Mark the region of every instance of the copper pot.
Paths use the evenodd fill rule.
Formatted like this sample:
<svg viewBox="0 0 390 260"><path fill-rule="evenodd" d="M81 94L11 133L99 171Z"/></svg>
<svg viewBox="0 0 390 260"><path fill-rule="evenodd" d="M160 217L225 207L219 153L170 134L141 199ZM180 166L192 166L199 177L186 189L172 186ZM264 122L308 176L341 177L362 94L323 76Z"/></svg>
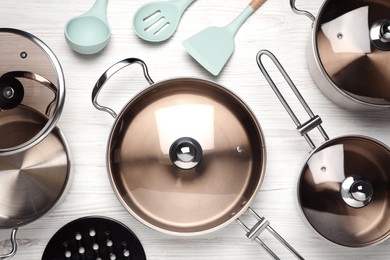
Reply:
<svg viewBox="0 0 390 260"><path fill-rule="evenodd" d="M313 113L295 86L274 55L268 51L264 50L258 53L257 60L260 69L295 123L299 132L303 135L313 150L302 168L298 183L298 201L303 214L312 227L321 235L330 241L343 246L352 247L361 247L378 244L390 237L390 148L379 141L369 137L358 135L352 135L329 139L321 124L321 118ZM311 118L307 122L301 123L283 97L262 63L262 59L264 55L269 57L276 65ZM318 128L326 141L317 148L308 134L313 128Z"/></svg>
<svg viewBox="0 0 390 260"><path fill-rule="evenodd" d="M191 78L177 78L156 83L150 78L145 62L135 58L129 58L116 63L105 72L96 83L92 95L93 104L97 109L107 112L116 119L108 141L107 152L107 165L110 181L116 195L126 210L142 223L149 227L161 232L174 235L196 235L208 233L223 227L236 220L240 222L247 232L248 237L259 242L272 256L276 255L257 237L265 228L289 248L297 257L301 258L298 253L273 230L266 219L249 210L259 222L253 227L247 228L239 218L248 208L260 187L264 177L266 154L263 132L254 115L240 98L225 88L213 82ZM119 70L131 64L141 64L146 79L151 85L133 98L118 115L110 108L101 106L97 101L98 94L108 79Z"/></svg>
<svg viewBox="0 0 390 260"><path fill-rule="evenodd" d="M17 229L34 221L41 217L53 208L58 202L67 189L71 173L68 146L62 133L55 125L61 113L64 101L65 90L63 74L58 61L53 53L41 40L26 32L14 29L0 28L0 141L0 181L2 185L0 192L0 229L12 229L11 236L12 248L9 253L0 256L0 259L7 259L13 256L17 251L16 235Z"/></svg>
<svg viewBox="0 0 390 260"><path fill-rule="evenodd" d="M295 7L295 0L290 0L290 5L296 13L308 16L312 21L312 36L308 53L308 66L314 80L323 93L331 100L342 107L353 110L377 110L390 108L390 39L390 2L386 0L365 0L361 1L351 0L325 0L316 17L307 11L300 10Z"/></svg>

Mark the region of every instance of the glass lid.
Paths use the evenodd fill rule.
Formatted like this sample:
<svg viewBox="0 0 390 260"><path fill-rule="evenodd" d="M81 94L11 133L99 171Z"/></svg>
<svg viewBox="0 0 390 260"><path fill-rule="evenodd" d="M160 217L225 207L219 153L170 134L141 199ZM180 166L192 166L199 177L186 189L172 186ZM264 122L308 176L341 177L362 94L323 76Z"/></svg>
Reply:
<svg viewBox="0 0 390 260"><path fill-rule="evenodd" d="M313 152L303 169L299 182L298 195L303 212L308 221L317 232L332 242L345 246L354 247L360 247L375 244L388 237L390 232L390 151L387 147L373 140L363 137L353 136L334 139L326 143Z"/></svg>
<svg viewBox="0 0 390 260"><path fill-rule="evenodd" d="M390 2L387 0L364 0L360 1L352 0L328 0L323 6L316 22L315 35L315 46L320 62L323 67L324 71L335 85L345 93L363 102L378 105L390 105Z"/></svg>
<svg viewBox="0 0 390 260"><path fill-rule="evenodd" d="M108 154L110 178L117 194L124 207L143 223L160 231L169 233L192 234L208 231L234 219L236 215L245 209L260 186L264 174L265 154L264 140L259 124L247 106L235 95L217 84L202 80L192 79L174 79L155 84L134 98L120 114L110 135Z"/></svg>
<svg viewBox="0 0 390 260"><path fill-rule="evenodd" d="M35 145L48 135L55 125L63 108L65 91L64 82L61 66L52 51L41 41L32 35L20 30L4 28L0 28L0 129L0 137L3 141L9 139L13 131L25 132L11 142L0 142L0 155L7 155L25 150ZM20 118L29 117L28 109L33 113L37 113L47 116L47 120L39 128L29 129L25 128L20 122Z"/></svg>

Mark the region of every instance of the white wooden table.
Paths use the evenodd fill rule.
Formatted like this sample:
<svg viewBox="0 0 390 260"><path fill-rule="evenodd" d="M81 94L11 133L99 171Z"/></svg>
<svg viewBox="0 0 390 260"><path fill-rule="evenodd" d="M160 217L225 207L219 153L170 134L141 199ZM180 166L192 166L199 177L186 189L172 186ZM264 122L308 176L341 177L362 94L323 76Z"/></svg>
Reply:
<svg viewBox="0 0 390 260"><path fill-rule="evenodd" d="M185 76L207 79L215 81L232 90L245 100L257 117L265 133L268 154L267 169L264 182L252 205L256 211L270 220L273 227L307 259L386 259L390 257L390 240L374 247L359 249L344 248L330 243L315 233L300 214L296 193L296 183L302 166L310 150L304 139L296 133L294 125L259 71L255 59L256 53L262 49L269 49L278 57L314 111L321 116L329 136L334 137L349 134L368 135L390 145L390 113L353 113L338 107L324 97L314 83L307 68L306 57L312 24L308 18L294 14L290 9L288 0L268 0L243 26L236 36L236 50L220 76L213 77L196 63L181 46L181 42L195 33L209 26L228 24L250 1L226 0L222 1L210 0L197 1L186 11L173 39L161 44L150 44L138 39L131 26L132 17L137 8L149 0L111 0L108 4L108 18L112 31L111 41L106 49L98 55L84 56L75 53L66 44L63 34L64 25L68 19L85 11L93 4L93 0L78 1L74 0L0 0L0 27L12 27L32 33L46 43L54 52L62 64L66 80L67 93L64 111L58 125L65 135L71 151L73 179L72 186L62 202L49 213L38 220L19 229L17 237L19 249L14 259L41 259L44 248L54 233L66 223L83 216L98 215L114 218L125 224L135 232L143 244L148 259L167 259L171 260L186 259L269 259L267 253L256 244L245 238L243 230L235 223L208 235L193 237L176 237L159 233L142 225L123 208L115 196L108 179L106 169L106 144L113 120L108 114L97 111L91 104L91 91L98 77L112 64L124 58L135 57L143 59L149 67L152 78L156 81ZM129 69L114 76L102 94L99 102L112 106L117 111L138 92L147 86L139 69ZM299 0L298 5L316 14L324 0ZM263 239L279 253L282 259L292 259L291 255L267 235ZM8 250L10 230L0 230L0 248L3 253ZM320 137L313 137L318 142L322 141ZM306 115L298 109L298 115Z"/></svg>

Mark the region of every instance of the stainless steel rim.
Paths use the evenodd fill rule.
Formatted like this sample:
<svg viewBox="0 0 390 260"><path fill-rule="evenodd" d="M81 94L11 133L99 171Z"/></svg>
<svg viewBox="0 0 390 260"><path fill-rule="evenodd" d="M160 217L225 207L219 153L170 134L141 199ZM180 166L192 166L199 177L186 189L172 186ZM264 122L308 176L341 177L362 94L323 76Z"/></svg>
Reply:
<svg viewBox="0 0 390 260"><path fill-rule="evenodd" d="M56 72L58 80L55 85L57 86L57 101L53 109L53 113L43 128L34 137L22 144L13 147L0 149L0 155L9 155L24 151L34 146L38 143L42 141L53 129L57 123L62 112L65 100L65 81L63 71L61 66L57 58L50 48L46 44L36 37L26 32L17 29L9 28L0 28L0 32L10 33L19 35L35 43L46 52L52 63Z"/></svg>

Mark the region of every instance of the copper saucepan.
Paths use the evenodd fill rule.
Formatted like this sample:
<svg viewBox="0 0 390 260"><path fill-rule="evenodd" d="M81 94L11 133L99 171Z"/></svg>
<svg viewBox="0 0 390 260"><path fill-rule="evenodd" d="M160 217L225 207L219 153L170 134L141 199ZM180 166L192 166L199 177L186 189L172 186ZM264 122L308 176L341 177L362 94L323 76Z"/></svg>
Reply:
<svg viewBox="0 0 390 260"><path fill-rule="evenodd" d="M43 216L55 206L67 189L71 173L68 146L62 133L55 125L59 118L64 103L65 89L63 73L59 62L53 53L44 43L34 36L26 32L8 28L0 28L0 170L0 182L3 186L0 190L0 229L12 229L11 236L11 243L12 247L7 254L1 255L0 259L8 259L16 254L17 249L16 236L17 229L34 221Z"/></svg>
<svg viewBox="0 0 390 260"><path fill-rule="evenodd" d="M180 78L154 83L148 74L147 68L144 62L135 58L129 58L114 64L97 81L92 94L92 102L97 109L107 112L115 118L108 142L107 151L107 166L110 180L117 197L125 208L139 221L149 227L161 232L176 235L197 235L207 233L223 227L236 220L243 226L247 233L247 237L258 242L262 246L277 260L277 256L257 237L266 228L297 257L303 258L269 226L269 222L248 207L260 187L264 177L266 152L263 133L254 115L239 97L220 85L209 81L191 78ZM144 75L150 86L132 99L118 115L110 108L101 106L97 101L98 94L108 79L119 70L134 63L141 65ZM249 209L258 221L254 227L247 227L238 217Z"/></svg>
<svg viewBox="0 0 390 260"><path fill-rule="evenodd" d="M390 109L390 2L386 0L363 0L359 1L353 0L325 0L316 17L307 11L300 10L295 7L295 0L290 0L290 5L296 13L308 16L313 22L312 29L311 48L308 52L308 66L314 80L323 93L331 100L342 107L353 110L369 110Z"/></svg>
<svg viewBox="0 0 390 260"><path fill-rule="evenodd" d="M372 138L359 135L352 135L329 139L321 124L321 118L313 113L291 80L274 55L268 51L264 50L258 53L257 60L260 69L282 103L295 123L299 132L303 135L313 150L303 166L298 183L298 200L303 214L313 228L321 235L330 241L343 246L352 247L362 247L376 244L385 240L390 236L390 150L388 146ZM261 60L264 55L269 57L275 64L303 106L311 119L302 125L287 103L265 68ZM326 141L317 148L307 133L317 127Z"/></svg>

